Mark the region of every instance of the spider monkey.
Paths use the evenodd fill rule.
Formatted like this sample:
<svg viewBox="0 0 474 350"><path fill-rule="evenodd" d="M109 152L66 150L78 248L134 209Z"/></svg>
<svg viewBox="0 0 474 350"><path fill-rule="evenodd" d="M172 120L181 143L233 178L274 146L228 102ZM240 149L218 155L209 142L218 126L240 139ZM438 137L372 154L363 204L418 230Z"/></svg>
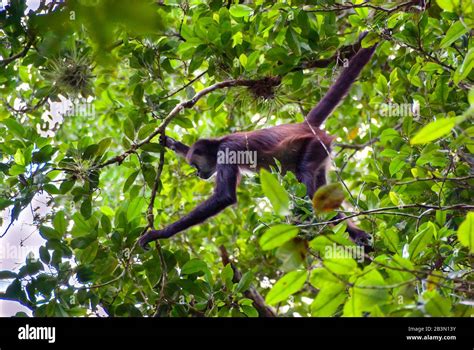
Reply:
<svg viewBox="0 0 474 350"><path fill-rule="evenodd" d="M190 147L169 137L165 138L166 146L185 158L188 163L197 169L197 175L203 179L207 179L217 172L216 184L213 195L198 206L188 214L161 230L151 230L139 239L139 243L144 249L148 249L148 243L157 239L168 238L215 215L229 206L237 202L236 188L240 180L240 171L245 170L253 171L263 168L269 168L275 165L275 159L279 160L283 172L290 171L296 174L297 180L306 185L308 198L312 198L317 189L326 184L326 172L330 148L333 138L320 129L320 126L345 96L363 68L368 63L376 48L377 44L368 48L362 48L350 59L349 63L323 98L307 115L303 123L286 124L248 132L238 132L215 139L200 139ZM218 160L218 151L225 152L225 149L235 151L252 151L257 153L257 167L252 167L247 164L221 164ZM358 244L370 248L370 235L348 220L347 230L351 239ZM337 214L336 218L342 218L343 214Z"/></svg>

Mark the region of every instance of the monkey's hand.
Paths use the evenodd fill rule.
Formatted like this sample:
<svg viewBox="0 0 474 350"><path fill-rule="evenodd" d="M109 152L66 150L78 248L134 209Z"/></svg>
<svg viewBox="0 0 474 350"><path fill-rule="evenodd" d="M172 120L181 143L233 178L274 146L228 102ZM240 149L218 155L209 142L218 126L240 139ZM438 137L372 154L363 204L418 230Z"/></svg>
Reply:
<svg viewBox="0 0 474 350"><path fill-rule="evenodd" d="M364 231L358 228L354 227L348 227L347 230L352 240L359 246L363 247L366 253L373 251L372 240L372 239L371 235Z"/></svg>
<svg viewBox="0 0 474 350"><path fill-rule="evenodd" d="M176 140L173 139L173 138L166 136L165 137L165 146L170 149L175 150L176 150Z"/></svg>
<svg viewBox="0 0 474 350"><path fill-rule="evenodd" d="M165 140L164 141L165 147L170 149L177 153L179 155L183 157L186 157L187 151L188 153L189 147L188 146L180 142L175 140L171 137L165 136Z"/></svg>
<svg viewBox="0 0 474 350"><path fill-rule="evenodd" d="M171 236L169 233L164 230L151 230L142 236L141 236L138 242L141 247L145 250L149 250L150 249L149 244L151 242L159 239L168 238Z"/></svg>

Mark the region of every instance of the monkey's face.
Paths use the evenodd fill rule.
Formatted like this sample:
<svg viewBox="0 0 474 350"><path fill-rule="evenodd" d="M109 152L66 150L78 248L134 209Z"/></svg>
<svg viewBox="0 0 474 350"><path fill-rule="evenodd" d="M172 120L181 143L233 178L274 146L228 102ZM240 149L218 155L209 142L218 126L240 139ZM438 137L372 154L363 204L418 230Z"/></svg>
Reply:
<svg viewBox="0 0 474 350"><path fill-rule="evenodd" d="M197 169L197 174L200 178L204 179L208 179L216 172L217 154L217 149L215 146L214 140L199 140L192 146L187 155L187 160L190 165Z"/></svg>

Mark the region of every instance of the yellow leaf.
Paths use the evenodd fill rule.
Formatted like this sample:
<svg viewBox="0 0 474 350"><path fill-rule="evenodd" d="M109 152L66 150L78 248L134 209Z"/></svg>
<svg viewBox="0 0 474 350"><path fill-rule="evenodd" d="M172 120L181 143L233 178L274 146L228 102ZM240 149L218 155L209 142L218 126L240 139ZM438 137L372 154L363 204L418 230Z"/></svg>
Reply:
<svg viewBox="0 0 474 350"><path fill-rule="evenodd" d="M312 201L313 206L316 212L322 212L334 210L340 206L344 200L345 196L341 185L337 183L324 186L318 189L314 195Z"/></svg>
<svg viewBox="0 0 474 350"><path fill-rule="evenodd" d="M353 140L357 137L359 132L359 128L357 127L354 128L349 132L348 137L349 140Z"/></svg>

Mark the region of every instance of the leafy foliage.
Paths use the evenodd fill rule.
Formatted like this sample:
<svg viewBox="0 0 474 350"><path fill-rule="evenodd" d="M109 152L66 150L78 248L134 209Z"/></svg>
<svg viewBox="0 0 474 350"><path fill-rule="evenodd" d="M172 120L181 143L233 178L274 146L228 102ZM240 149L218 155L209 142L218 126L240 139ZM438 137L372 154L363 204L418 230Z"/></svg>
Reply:
<svg viewBox="0 0 474 350"><path fill-rule="evenodd" d="M25 0L14 0L0 15L0 209L9 214L4 227L15 221L39 193L49 196L50 213L35 216L35 224L46 243L16 271L0 271L0 278L10 284L0 298L17 301L30 308L35 316L80 316L102 311L111 316L258 316L262 311L248 291L260 293L278 315L329 316L468 316L472 314L473 252L473 182L474 40L473 4L469 1L439 0L424 8L414 2L402 5L380 1L345 3L331 1L257 1L245 4L229 1L144 1L82 0L43 4L27 13ZM161 146L156 128L165 123L167 134L189 145L199 138L299 121L326 92L342 65L337 55L367 30L362 46L380 43L374 57L346 99L324 125L335 138L330 178L342 184L322 189L316 202L322 205L316 212L294 175L266 172L243 178L238 194L239 203L211 220L165 241L147 253L137 248L136 240L150 225L161 228L191 209L212 191L212 184L195 178L191 167ZM361 252L348 238L344 220L327 226L344 197L348 203L348 212L374 238L374 253ZM260 81L252 87L217 88L166 120L175 106L215 83L238 78ZM58 120L52 117L53 106L65 100L92 108L85 112L74 108ZM230 251L230 263L221 256L223 250Z"/></svg>

